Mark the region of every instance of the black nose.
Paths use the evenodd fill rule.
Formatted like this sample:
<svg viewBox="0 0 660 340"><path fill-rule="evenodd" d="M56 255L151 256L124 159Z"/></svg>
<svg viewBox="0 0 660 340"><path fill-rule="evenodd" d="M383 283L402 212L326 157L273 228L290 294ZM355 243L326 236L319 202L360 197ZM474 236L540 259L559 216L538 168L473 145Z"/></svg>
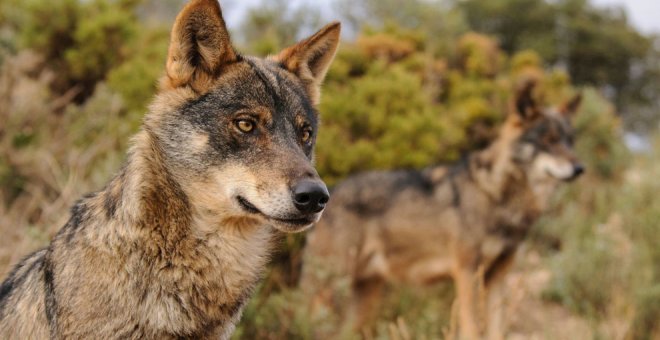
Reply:
<svg viewBox="0 0 660 340"><path fill-rule="evenodd" d="M573 173L572 178L576 178L578 177L585 172L585 169L583 165L581 164L575 164L573 168Z"/></svg>
<svg viewBox="0 0 660 340"><path fill-rule="evenodd" d="M299 211L303 213L314 213L322 211L329 199L329 194L327 188L323 182L310 180L303 180L296 184L293 189L294 200L294 204Z"/></svg>

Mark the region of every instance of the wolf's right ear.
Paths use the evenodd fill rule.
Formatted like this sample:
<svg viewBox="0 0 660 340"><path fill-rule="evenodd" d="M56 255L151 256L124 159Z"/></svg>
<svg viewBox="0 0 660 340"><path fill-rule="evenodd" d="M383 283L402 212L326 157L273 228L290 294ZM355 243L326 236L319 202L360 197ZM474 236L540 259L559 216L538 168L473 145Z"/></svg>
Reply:
<svg viewBox="0 0 660 340"><path fill-rule="evenodd" d="M529 120L534 119L541 114L541 110L533 96L533 92L536 85L536 81L532 80L527 80L520 88L517 92L514 102L513 109L515 113L525 120Z"/></svg>
<svg viewBox="0 0 660 340"><path fill-rule="evenodd" d="M560 110L561 114L565 116L566 117L571 118L575 115L579 108L582 101L582 94L583 93L579 92L568 101L561 106Z"/></svg>
<svg viewBox="0 0 660 340"><path fill-rule="evenodd" d="M175 88L189 85L196 93L205 93L211 86L213 82L219 75L224 66L237 60L238 56L231 44L230 37L225 24L219 4L217 0L191 0L183 9L176 18L171 34L166 67L166 77L162 86L169 88Z"/></svg>
<svg viewBox="0 0 660 340"><path fill-rule="evenodd" d="M320 97L320 87L335 55L339 42L341 27L340 22L335 22L326 26L310 37L292 46L285 49L273 58L285 68L299 77L303 83L308 94L311 100L314 105L318 104Z"/></svg>

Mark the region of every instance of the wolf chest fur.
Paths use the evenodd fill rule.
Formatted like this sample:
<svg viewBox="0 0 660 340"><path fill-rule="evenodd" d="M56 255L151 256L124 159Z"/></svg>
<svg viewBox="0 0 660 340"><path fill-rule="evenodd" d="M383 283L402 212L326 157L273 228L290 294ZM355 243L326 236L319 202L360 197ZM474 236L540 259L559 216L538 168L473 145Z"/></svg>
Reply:
<svg viewBox="0 0 660 340"><path fill-rule="evenodd" d="M0 338L46 339L115 338L128 339L229 338L267 262L274 233L302 231L318 220L328 199L327 189L312 165L313 152L318 123L319 88L338 46L340 27L338 23L330 24L315 34L274 56L264 59L242 56L232 47L219 5L216 0L192 0L179 14L173 26L165 73L158 92L140 130L134 138L125 165L106 187L81 199L72 209L70 221L59 231L48 247L29 256L18 264L0 287Z"/></svg>

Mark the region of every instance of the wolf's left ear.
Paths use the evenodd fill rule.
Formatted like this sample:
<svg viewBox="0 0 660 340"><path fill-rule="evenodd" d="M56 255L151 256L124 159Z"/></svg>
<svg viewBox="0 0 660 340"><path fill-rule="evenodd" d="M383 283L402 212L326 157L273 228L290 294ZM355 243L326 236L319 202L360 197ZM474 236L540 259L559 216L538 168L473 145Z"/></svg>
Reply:
<svg viewBox="0 0 660 340"><path fill-rule="evenodd" d="M341 24L337 21L326 26L310 37L292 46L285 49L273 58L284 66L284 68L297 75L302 81L314 105L318 104L320 97L320 86L334 57L338 47L341 28Z"/></svg>
<svg viewBox="0 0 660 340"><path fill-rule="evenodd" d="M582 94L581 92L577 94L572 98L561 106L560 111L562 115L568 118L572 118L575 114L579 108L580 105L582 101Z"/></svg>
<svg viewBox="0 0 660 340"><path fill-rule="evenodd" d="M525 120L531 120L536 118L541 114L541 110L537 102L533 96L533 92L536 86L536 80L527 80L517 92L514 102L513 109L519 116Z"/></svg>
<svg viewBox="0 0 660 340"><path fill-rule="evenodd" d="M172 30L166 66L167 77L164 79L163 86L173 88L189 86L197 93L203 93L207 91L218 76L224 66L237 60L237 54L232 46L228 32L221 11L218 0L192 0L184 8L177 17Z"/></svg>

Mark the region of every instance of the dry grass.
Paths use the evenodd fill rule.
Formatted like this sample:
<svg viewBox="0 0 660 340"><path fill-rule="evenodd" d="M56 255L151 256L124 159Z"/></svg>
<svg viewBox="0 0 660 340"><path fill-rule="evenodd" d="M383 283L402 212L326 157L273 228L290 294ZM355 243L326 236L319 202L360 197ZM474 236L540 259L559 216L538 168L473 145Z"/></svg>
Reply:
<svg viewBox="0 0 660 340"><path fill-rule="evenodd" d="M27 254L45 245L52 236L68 219L69 207L85 193L100 189L118 167L122 160L127 136L136 124L126 116L120 97L109 93L103 86L97 88L96 95L82 106L75 105L70 102L73 92L57 97L52 97L49 87L53 79L53 74L40 70L41 60L27 51L4 62L0 74L0 165L0 231L3 236L0 240L0 273L7 273L9 264L14 264Z"/></svg>

